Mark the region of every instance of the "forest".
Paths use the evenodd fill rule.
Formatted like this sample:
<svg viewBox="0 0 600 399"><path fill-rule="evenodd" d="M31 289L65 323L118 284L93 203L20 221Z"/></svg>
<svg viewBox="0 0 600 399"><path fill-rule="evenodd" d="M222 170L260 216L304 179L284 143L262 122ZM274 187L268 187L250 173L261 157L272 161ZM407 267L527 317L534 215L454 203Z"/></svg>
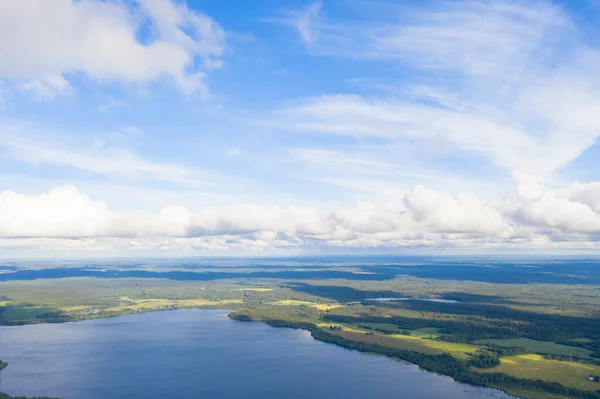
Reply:
<svg viewBox="0 0 600 399"><path fill-rule="evenodd" d="M578 284L572 274L563 281L557 278L558 265L552 265L552 278L540 267L538 283L532 269L526 269L529 277L523 284L507 279L512 272L508 264L501 264L507 275L499 278L498 269L483 268L470 264L435 268L438 279L426 275L427 268L356 264L339 266L331 264L311 265L291 262L285 265L251 265L227 268L214 266L192 267L186 264L179 275L150 268L144 274L125 269L113 279L109 267L102 277L68 277L73 273L61 271L58 278L37 278L32 271L25 280L6 278L0 284L0 325L11 326L24 324L74 321L144 312L193 308L218 308L231 310L230 317L235 320L264 322L272 326L305 329L316 339L358 351L376 353L419 365L422 369L450 376L460 382L502 389L512 395L537 399L564 398L600 398L600 383L591 378L600 374L600 285ZM478 280L453 280L468 275ZM195 277L187 273L210 274Z"/></svg>

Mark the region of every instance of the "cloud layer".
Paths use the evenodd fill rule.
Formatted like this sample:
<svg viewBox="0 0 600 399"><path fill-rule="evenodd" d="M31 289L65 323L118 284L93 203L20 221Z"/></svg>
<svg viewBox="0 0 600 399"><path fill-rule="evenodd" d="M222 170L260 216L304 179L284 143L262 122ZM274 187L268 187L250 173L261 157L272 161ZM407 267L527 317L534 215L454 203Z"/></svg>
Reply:
<svg viewBox="0 0 600 399"><path fill-rule="evenodd" d="M524 246L565 245L584 248L593 244L600 233L599 183L576 183L563 190L548 189L529 176L517 175L515 179L519 199L497 203L486 203L473 194L464 193L454 196L419 186L407 191L394 208L368 203L359 203L352 207L336 205L325 211L309 207L270 207L253 204L205 208L193 211L180 206L168 206L156 213L141 211L115 212L103 201L93 199L71 186L58 187L46 193L35 195L21 195L8 190L0 192L0 238L38 243L53 240L68 239L69 245L78 240L84 246L92 240L111 244L115 250L129 242L135 242L147 249L157 250L167 243L180 249L195 252L222 250L265 251L295 248L333 247L378 248L394 247L417 248L423 246L446 248L482 248L515 244ZM64 250L64 245L55 249Z"/></svg>

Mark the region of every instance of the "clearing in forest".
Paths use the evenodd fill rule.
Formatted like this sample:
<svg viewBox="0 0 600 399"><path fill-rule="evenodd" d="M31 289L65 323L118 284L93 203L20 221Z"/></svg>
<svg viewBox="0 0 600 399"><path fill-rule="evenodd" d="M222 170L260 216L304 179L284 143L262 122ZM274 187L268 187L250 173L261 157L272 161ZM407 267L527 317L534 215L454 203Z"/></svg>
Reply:
<svg viewBox="0 0 600 399"><path fill-rule="evenodd" d="M600 383L589 380L589 375L600 375L600 366L583 363L552 360L546 359L540 355L534 354L528 354L500 358L501 364L495 367L487 369L478 369L474 368L475 371L489 373L504 373L519 378L557 382L566 387L570 387L590 391L596 391L600 389Z"/></svg>
<svg viewBox="0 0 600 399"><path fill-rule="evenodd" d="M342 330L329 331L350 340L359 341L405 350L413 351L431 355L437 355L446 353L460 359L466 359L471 354L482 348L480 346L426 339L415 336L398 334L384 335L366 331L344 327Z"/></svg>

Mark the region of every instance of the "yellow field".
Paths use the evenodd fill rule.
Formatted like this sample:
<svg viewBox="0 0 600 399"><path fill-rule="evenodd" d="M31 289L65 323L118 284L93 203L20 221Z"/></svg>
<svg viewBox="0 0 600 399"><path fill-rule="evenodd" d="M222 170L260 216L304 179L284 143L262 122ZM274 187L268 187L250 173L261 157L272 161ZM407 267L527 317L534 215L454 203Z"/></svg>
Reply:
<svg viewBox="0 0 600 399"><path fill-rule="evenodd" d="M271 303L274 305L285 305L300 306L304 305L307 306L311 306L324 311L334 308L344 306L340 304L323 304L306 301L298 300L281 300Z"/></svg>
<svg viewBox="0 0 600 399"><path fill-rule="evenodd" d="M0 301L0 306L5 306L11 301Z"/></svg>
<svg viewBox="0 0 600 399"><path fill-rule="evenodd" d="M304 305L311 306L315 304L315 303L307 301L297 300L281 300L271 303L274 305L290 305L299 306Z"/></svg>
<svg viewBox="0 0 600 399"><path fill-rule="evenodd" d="M230 304L240 304L244 301L240 299L212 301L203 299L189 300L148 299L140 300L133 300L128 297L121 297L122 301L120 305L106 308L96 309L102 313L125 313L143 311L159 310L185 308L210 307L215 307L224 306ZM71 307L60 307L64 311L71 314L94 310L93 308L85 306L73 306Z"/></svg>
<svg viewBox="0 0 600 399"><path fill-rule="evenodd" d="M521 378L557 382L565 386L590 391L595 391L600 389L600 383L594 382L588 379L588 375L600 375L600 366L588 364L544 359L541 355L528 354L501 358L501 365L488 369L474 369L479 372L494 373L502 373Z"/></svg>
<svg viewBox="0 0 600 399"><path fill-rule="evenodd" d="M468 354L475 352L482 347L472 345L431 340L418 337L397 334L397 335L368 334L363 330L355 329L344 326L344 330L338 330L330 331L332 333L354 341L361 341L399 349L408 350L419 352L426 354L435 355L446 353L460 359L464 359L468 358Z"/></svg>

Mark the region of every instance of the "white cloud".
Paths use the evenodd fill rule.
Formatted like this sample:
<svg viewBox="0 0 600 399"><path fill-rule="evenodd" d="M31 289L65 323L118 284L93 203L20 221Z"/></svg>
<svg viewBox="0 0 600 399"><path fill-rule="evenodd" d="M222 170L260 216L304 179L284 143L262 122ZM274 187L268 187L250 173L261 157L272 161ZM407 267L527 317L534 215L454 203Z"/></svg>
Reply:
<svg viewBox="0 0 600 399"><path fill-rule="evenodd" d="M24 82L20 86L21 89L30 93L33 99L37 101L46 101L54 99L57 95L65 95L71 92L72 88L69 82L60 75L53 76L50 76L42 79L38 79Z"/></svg>
<svg viewBox="0 0 600 399"><path fill-rule="evenodd" d="M525 186L535 183L517 176L517 188L525 195L508 208L488 203L469 193L452 196L420 186L413 187L395 207L362 202L353 206L331 205L328 210L294 206L264 206L250 203L219 207L205 207L195 211L179 206L169 205L156 212L139 210L122 212L112 211L106 202L92 199L72 186L62 186L43 194L25 195L7 191L0 191L0 238L16 240L17 245L45 245L50 241L85 251L148 251L180 249L190 252L217 251L243 251L254 252L288 250L313 250L318 247L395 247L482 248L544 247L549 249L564 248L599 248L595 237L600 231L600 214L585 204L564 198L566 194L576 194L578 189L554 190L542 188L540 192Z"/></svg>
<svg viewBox="0 0 600 399"><path fill-rule="evenodd" d="M503 217L499 212L491 207L481 203L476 196L466 193L462 193L454 197L428 189L422 186L417 186L405 196L405 203L416 221L422 224L429 230L434 232L457 233L464 233L494 235L502 233L505 229Z"/></svg>
<svg viewBox="0 0 600 399"><path fill-rule="evenodd" d="M588 206L597 213L600 213L600 182L583 183L576 181L567 190L559 191L561 195L572 201L578 202Z"/></svg>
<svg viewBox="0 0 600 399"><path fill-rule="evenodd" d="M545 179L581 155L600 135L600 121L595 117L600 111L600 78L596 72L600 53L600 49L582 42L576 25L562 8L547 2L460 2L414 7L387 5L387 15L377 14L377 19L336 19L320 15L320 37L311 48L312 54L384 61L403 70L409 83L396 89L397 96L322 95L300 101L264 118L264 124L306 133L349 136L359 139L370 137L401 145L417 142L423 143L439 140L449 144L452 151L461 151L466 156L479 157L510 172L521 171ZM420 82L417 86L410 73L415 73Z"/></svg>
<svg viewBox="0 0 600 399"><path fill-rule="evenodd" d="M4 111L7 107L7 93L1 82L0 83L0 111Z"/></svg>
<svg viewBox="0 0 600 399"><path fill-rule="evenodd" d="M550 189L540 184L530 177L517 174L515 178L519 195L523 202L518 212L526 223L548 229L555 229L563 233L596 234L600 234L600 208L598 204L598 194L600 194L600 186L598 182L583 184L577 182L567 189L561 190Z"/></svg>
<svg viewBox="0 0 600 399"><path fill-rule="evenodd" d="M373 137L385 139L392 143L408 143L413 140L425 143L441 138L461 149L474 153L510 171L519 170L544 176L579 156L583 150L592 145L600 129L590 126L585 130L578 129L574 126L568 127L567 122L571 120L575 123L576 114L561 121L561 125L541 136L535 135L516 123L505 118L492 118L473 110L464 112L394 100L372 100L357 96L326 96L315 98L310 102L284 109L279 116L278 126L300 132L351 136L356 137ZM600 92L596 101L600 107Z"/></svg>
<svg viewBox="0 0 600 399"><path fill-rule="evenodd" d="M220 57L224 50L224 31L211 19L171 0L136 0L133 6L121 0L106 1L94 0L8 0L0 3L0 37L11 39L0 41L0 77L21 83L24 88L33 91L36 98L48 99L68 87L69 74L82 73L94 79L132 83L145 83L167 77L185 94L206 94L205 72L220 65ZM140 24L150 22L152 32L147 41L139 41L138 36Z"/></svg>
<svg viewBox="0 0 600 399"><path fill-rule="evenodd" d="M11 155L14 159L35 165L67 166L102 175L120 175L132 177L140 177L147 176L167 181L176 181L181 178L190 178L192 172L184 167L178 165L162 163L146 160L128 149L116 148L89 148L71 149L56 147L44 147L27 144L11 143Z"/></svg>
<svg viewBox="0 0 600 399"><path fill-rule="evenodd" d="M68 139L68 135L58 135L38 129L34 126L26 124L17 125L5 124L0 124L0 148L4 149L6 157L35 166L44 167L48 166L73 168L83 171L105 176L118 176L131 179L141 179L156 180L173 183L187 188L197 188L206 183L201 173L193 168L173 163L152 161L127 148L108 145L103 139L95 138L87 145L72 142ZM139 134L139 130L133 126L126 126L124 130L129 134ZM116 134L108 134L112 137Z"/></svg>
<svg viewBox="0 0 600 399"><path fill-rule="evenodd" d="M502 74L508 64L518 69L528 62L533 52L557 39L567 30L572 28L569 18L563 13L561 8L545 1L489 1L483 2L461 1L411 6L403 5L392 2L383 2L369 9L358 6L346 8L345 17L330 17L323 12L321 3L317 2L291 13L287 10L286 15L296 15L292 26L304 36L319 35L319 40L304 40L310 44L319 44L311 48L315 54L370 59L405 61L419 67L438 69L451 69L474 75ZM536 54L543 57L549 54ZM350 16L354 10L355 18Z"/></svg>
<svg viewBox="0 0 600 399"><path fill-rule="evenodd" d="M0 191L0 235L6 237L84 237L101 235L106 231L112 216L105 203L91 200L92 199L80 193L73 187L62 187L53 190L46 194L35 196L20 195L10 191Z"/></svg>
<svg viewBox="0 0 600 399"><path fill-rule="evenodd" d="M323 6L322 2L315 2L310 4L303 10L293 17L293 23L299 34L301 39L306 46L309 47L313 46L319 40L319 26L320 12Z"/></svg>

